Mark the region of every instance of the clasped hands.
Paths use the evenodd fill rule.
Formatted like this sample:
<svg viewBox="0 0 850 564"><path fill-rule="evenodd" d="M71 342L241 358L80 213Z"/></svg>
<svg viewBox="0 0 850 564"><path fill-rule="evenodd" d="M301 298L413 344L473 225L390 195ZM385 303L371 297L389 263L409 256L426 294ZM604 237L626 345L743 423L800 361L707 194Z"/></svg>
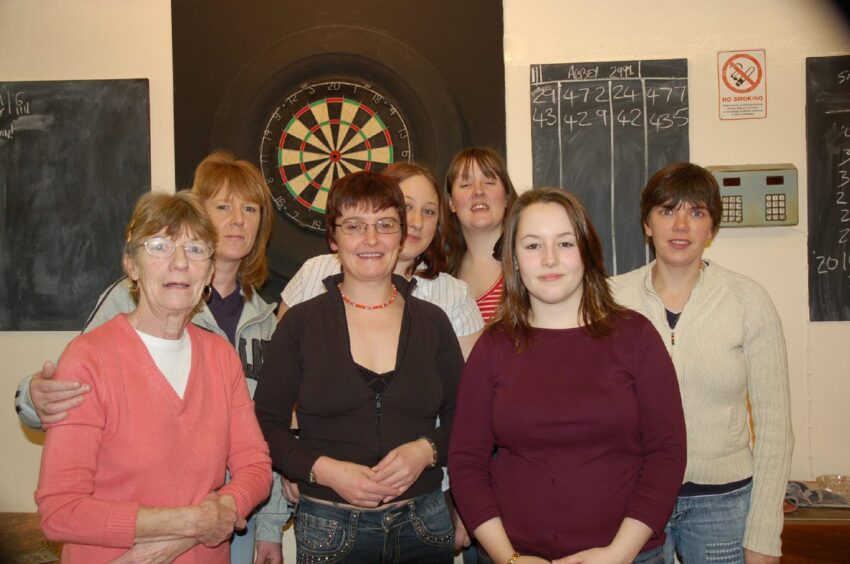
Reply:
<svg viewBox="0 0 850 564"><path fill-rule="evenodd" d="M247 525L246 520L238 515L233 498L228 495L220 496L215 493L210 493L202 501L198 508L199 513L195 527L197 531L193 536L201 543L208 547L214 547L226 541L235 530L244 529Z"/></svg>
<svg viewBox="0 0 850 564"><path fill-rule="evenodd" d="M433 451L428 441L423 438L400 445L391 451L376 465L371 468L363 465L338 460L323 456L316 460L313 470L317 482L331 488L350 504L361 507L375 507L391 501L406 491L418 478L421 473L433 460ZM284 482L284 491L290 501L297 502L298 490L295 484Z"/></svg>
<svg viewBox="0 0 850 564"><path fill-rule="evenodd" d="M233 532L246 526L246 520L237 514L234 499L228 495L219 496L215 493L209 493L198 505L187 508L187 529L183 534L184 538L163 539L137 543L111 564L167 564L172 562L179 556L199 543L209 547L215 547L227 541Z"/></svg>

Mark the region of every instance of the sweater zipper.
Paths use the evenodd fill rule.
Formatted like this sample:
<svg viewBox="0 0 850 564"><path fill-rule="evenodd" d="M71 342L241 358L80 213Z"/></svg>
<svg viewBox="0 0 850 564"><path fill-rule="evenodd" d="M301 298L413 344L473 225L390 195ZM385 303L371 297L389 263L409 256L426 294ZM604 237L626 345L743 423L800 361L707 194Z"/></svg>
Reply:
<svg viewBox="0 0 850 564"><path fill-rule="evenodd" d="M382 397L380 393L377 393L375 397L376 430L376 434L378 443L378 456L382 458L384 449L383 447L382 428L381 420L382 412Z"/></svg>

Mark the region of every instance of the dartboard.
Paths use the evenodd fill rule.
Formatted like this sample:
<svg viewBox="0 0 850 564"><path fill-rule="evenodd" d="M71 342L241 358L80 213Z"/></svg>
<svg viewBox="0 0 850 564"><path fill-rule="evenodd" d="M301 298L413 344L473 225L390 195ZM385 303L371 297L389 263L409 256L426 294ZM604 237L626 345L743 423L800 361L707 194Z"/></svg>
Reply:
<svg viewBox="0 0 850 564"><path fill-rule="evenodd" d="M394 161L412 161L413 155L409 123L396 103L377 87L369 83L350 80L324 80L306 83L283 96L275 106L265 125L260 146L260 163L277 207L284 215L298 226L318 232L324 232L324 215L328 192L335 180L351 172L366 170L380 171Z"/></svg>

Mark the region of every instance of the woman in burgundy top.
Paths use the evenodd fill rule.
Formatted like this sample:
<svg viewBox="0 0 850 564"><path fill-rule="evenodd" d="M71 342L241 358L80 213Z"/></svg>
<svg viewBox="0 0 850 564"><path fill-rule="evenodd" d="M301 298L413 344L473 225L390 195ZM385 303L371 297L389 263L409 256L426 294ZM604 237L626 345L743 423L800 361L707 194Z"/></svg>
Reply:
<svg viewBox="0 0 850 564"><path fill-rule="evenodd" d="M443 198L441 206L442 217L441 224L444 228L448 261L446 272L469 284L470 294L475 298L485 323L490 321L498 305L503 286L501 267L494 250L501 236L505 214L517 196L503 160L494 150L486 148L467 148L455 155L449 166L446 178L446 189L448 197Z"/></svg>
<svg viewBox="0 0 850 564"><path fill-rule="evenodd" d="M502 258L506 288L496 319L474 347L462 377L449 453L449 468L455 500L463 518L491 559L498 564L541 561L568 563L653 562L662 558L663 531L684 472L686 455L683 413L674 369L658 334L647 319L614 303L608 288L600 242L584 207L572 196L557 189L527 191L517 200L507 218Z"/></svg>

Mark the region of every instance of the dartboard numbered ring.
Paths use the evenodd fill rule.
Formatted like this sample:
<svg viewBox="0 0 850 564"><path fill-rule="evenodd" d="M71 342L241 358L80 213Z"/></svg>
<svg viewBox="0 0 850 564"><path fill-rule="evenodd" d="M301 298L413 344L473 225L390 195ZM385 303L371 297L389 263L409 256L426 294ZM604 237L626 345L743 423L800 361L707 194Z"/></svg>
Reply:
<svg viewBox="0 0 850 564"><path fill-rule="evenodd" d="M331 79L306 83L281 98L269 117L264 129L260 146L260 163L277 207L289 219L301 227L318 232L325 231L324 216L328 191L336 179L352 172L366 170L379 172L393 162L413 160L413 147L409 123L397 104L378 87L366 82Z"/></svg>

